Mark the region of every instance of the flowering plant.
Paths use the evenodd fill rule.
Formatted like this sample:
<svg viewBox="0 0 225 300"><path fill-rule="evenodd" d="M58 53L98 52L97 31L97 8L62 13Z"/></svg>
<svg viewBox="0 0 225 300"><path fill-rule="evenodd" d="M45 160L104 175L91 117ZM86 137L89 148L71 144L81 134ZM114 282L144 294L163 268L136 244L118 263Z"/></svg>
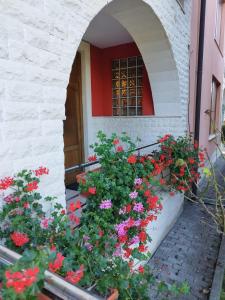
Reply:
<svg viewBox="0 0 225 300"><path fill-rule="evenodd" d="M109 138L100 131L98 135L99 142L91 146L95 153L91 158L91 162L99 158L102 169L98 172L89 172L85 181L79 185L81 192L87 194L87 202L80 219L77 212L81 207L81 201L71 202L68 208L68 217L62 206L54 202L54 198L48 197L43 199L38 191L40 176L48 174L48 170L42 167L34 171L24 170L12 178L6 178L0 181L0 190L12 189L12 193L3 197L4 205L0 217L0 238L4 239L7 246L20 253L28 252L33 254L33 248L48 253L45 260L45 265L38 261L38 254L35 265L28 266L24 265L4 273L5 279L4 287L10 287L9 292L14 295L15 299L22 296L22 292L33 297L33 291L32 286L43 286L42 274L43 270L47 269L62 276L71 283L96 292L106 297L110 294L110 289L117 288L121 299L148 299L148 287L154 280L147 266L136 262L149 259L150 253L148 245L151 240L147 229L149 224L156 219L162 208L161 199L157 194L156 181L153 177L161 172L161 166L149 156L139 157L134 152L135 146L127 135L123 134L120 138L114 134ZM14 276L14 272L20 272L19 276L25 278L26 284L22 286L22 290L15 289L15 283L6 283ZM52 207L47 211L43 210L41 201L48 201ZM32 279L27 278L27 268L29 268Z"/></svg>
<svg viewBox="0 0 225 300"><path fill-rule="evenodd" d="M159 139L160 145L160 150L157 152L156 157L159 162L163 163L164 167L169 169L169 176L167 179L167 185L174 190L181 192L185 192L190 190L193 183L196 183L200 178L199 167L204 167L204 159L205 161L204 153L198 146L196 143L193 143L191 137L185 136L181 136L176 139L171 135L168 134L163 137Z"/></svg>

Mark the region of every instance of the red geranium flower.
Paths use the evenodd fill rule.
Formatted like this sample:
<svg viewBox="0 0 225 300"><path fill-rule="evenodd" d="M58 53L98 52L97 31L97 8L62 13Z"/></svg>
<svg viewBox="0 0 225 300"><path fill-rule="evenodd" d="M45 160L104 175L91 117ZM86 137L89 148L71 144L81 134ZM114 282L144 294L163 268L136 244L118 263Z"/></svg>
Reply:
<svg viewBox="0 0 225 300"><path fill-rule="evenodd" d="M90 194L95 195L96 193L96 187L90 187L89 186L88 191Z"/></svg>
<svg viewBox="0 0 225 300"><path fill-rule="evenodd" d="M144 273L144 271L145 271L143 266L141 264L138 269L139 273Z"/></svg>
<svg viewBox="0 0 225 300"><path fill-rule="evenodd" d="M82 264L78 270L74 272L75 271L68 271L66 275L66 278L64 278L68 281L73 284L77 284L82 278L84 275L84 267Z"/></svg>
<svg viewBox="0 0 225 300"><path fill-rule="evenodd" d="M39 272L39 268L37 267L33 267L35 268L26 269L21 272L16 271L18 272L11 273L10 271L6 271L5 274L6 280L6 284L7 288L13 288L16 293L19 294L23 293L26 288L31 286L33 283L37 281L37 276Z"/></svg>
<svg viewBox="0 0 225 300"><path fill-rule="evenodd" d="M38 169L34 170L36 176L41 176L45 174L48 175L49 173L49 169L48 169L45 167L40 166Z"/></svg>
<svg viewBox="0 0 225 300"><path fill-rule="evenodd" d="M93 156L89 156L88 159L89 162L93 162L97 160L97 156L95 155L91 155Z"/></svg>
<svg viewBox="0 0 225 300"><path fill-rule="evenodd" d="M76 203L72 202L71 204L70 202L69 209L72 213L73 212L76 210L81 208L81 203L79 199Z"/></svg>
<svg viewBox="0 0 225 300"><path fill-rule="evenodd" d="M9 188L9 187L13 185L14 181L13 178L9 177L5 177L4 179L0 180L0 190L5 190Z"/></svg>
<svg viewBox="0 0 225 300"><path fill-rule="evenodd" d="M10 236L13 242L16 246L20 247L27 243L28 241L29 243L29 239L27 235L27 234L22 233L18 232L13 232Z"/></svg>
<svg viewBox="0 0 225 300"><path fill-rule="evenodd" d="M136 155L132 155L128 157L127 162L131 164L135 164L137 160L137 159Z"/></svg>
<svg viewBox="0 0 225 300"><path fill-rule="evenodd" d="M145 231L141 231L139 234L139 238L141 242L145 242L147 238L147 235Z"/></svg>
<svg viewBox="0 0 225 300"><path fill-rule="evenodd" d="M34 190L37 190L38 188L38 182L37 181L33 181L29 183L28 183L25 189L26 191L31 192Z"/></svg>
<svg viewBox="0 0 225 300"><path fill-rule="evenodd" d="M49 269L50 271L55 273L57 271L62 267L63 263L63 262L65 258L61 253L57 253L56 259L55 259L53 263L51 261L49 264Z"/></svg>
<svg viewBox="0 0 225 300"><path fill-rule="evenodd" d="M143 246L145 245L141 245L138 247L138 251L143 253L144 252L147 250L147 247Z"/></svg>

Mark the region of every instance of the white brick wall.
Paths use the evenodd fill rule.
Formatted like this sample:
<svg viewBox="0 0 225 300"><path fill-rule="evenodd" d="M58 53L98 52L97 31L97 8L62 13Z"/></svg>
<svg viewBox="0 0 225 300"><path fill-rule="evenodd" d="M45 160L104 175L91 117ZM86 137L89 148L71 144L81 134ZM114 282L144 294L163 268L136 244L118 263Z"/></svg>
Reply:
<svg viewBox="0 0 225 300"><path fill-rule="evenodd" d="M110 1L101 0L0 0L0 176L9 175L25 167L35 168L42 164L50 168L50 175L45 184L42 185L42 192L57 195L60 201L64 204L64 179L63 132L63 120L65 116L64 104L67 84L73 60L83 35L94 16ZM144 141L150 133L152 141L161 133L171 131L178 133L183 132L186 127L188 91L188 57L189 27L191 7L191 0L186 2L185 13L184 15L175 0L144 0L153 10L161 22L169 39L178 72L180 87L180 95L176 94L181 105L181 116L180 120L160 117L124 120L119 123L116 119L92 118L95 126L89 133L91 143L93 136L99 128L108 130L125 128L129 133L136 136L138 127L138 133L144 135Z"/></svg>

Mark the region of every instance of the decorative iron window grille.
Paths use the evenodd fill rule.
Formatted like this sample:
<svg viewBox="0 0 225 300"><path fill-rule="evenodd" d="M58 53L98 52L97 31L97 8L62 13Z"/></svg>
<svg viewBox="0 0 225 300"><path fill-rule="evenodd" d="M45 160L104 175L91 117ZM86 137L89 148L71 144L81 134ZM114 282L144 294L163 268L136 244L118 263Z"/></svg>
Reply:
<svg viewBox="0 0 225 300"><path fill-rule="evenodd" d="M143 77L144 65L141 55L136 57L130 57L121 59L117 59L112 61L112 100L113 116L135 116L142 115L143 86Z"/></svg>

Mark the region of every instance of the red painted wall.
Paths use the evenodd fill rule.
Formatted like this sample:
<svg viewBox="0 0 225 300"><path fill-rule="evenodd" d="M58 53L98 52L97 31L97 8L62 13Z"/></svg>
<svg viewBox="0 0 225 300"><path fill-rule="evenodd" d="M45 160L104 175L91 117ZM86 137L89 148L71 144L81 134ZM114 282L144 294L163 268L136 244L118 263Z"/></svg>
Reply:
<svg viewBox="0 0 225 300"><path fill-rule="evenodd" d="M92 116L112 116L112 60L115 59L137 56L141 55L135 43L130 43L126 44L108 48L101 49L91 45L90 51L91 53L91 79L92 101ZM154 109L151 89L146 68L144 68L143 86L143 100L142 104L143 110L143 115L154 115Z"/></svg>

